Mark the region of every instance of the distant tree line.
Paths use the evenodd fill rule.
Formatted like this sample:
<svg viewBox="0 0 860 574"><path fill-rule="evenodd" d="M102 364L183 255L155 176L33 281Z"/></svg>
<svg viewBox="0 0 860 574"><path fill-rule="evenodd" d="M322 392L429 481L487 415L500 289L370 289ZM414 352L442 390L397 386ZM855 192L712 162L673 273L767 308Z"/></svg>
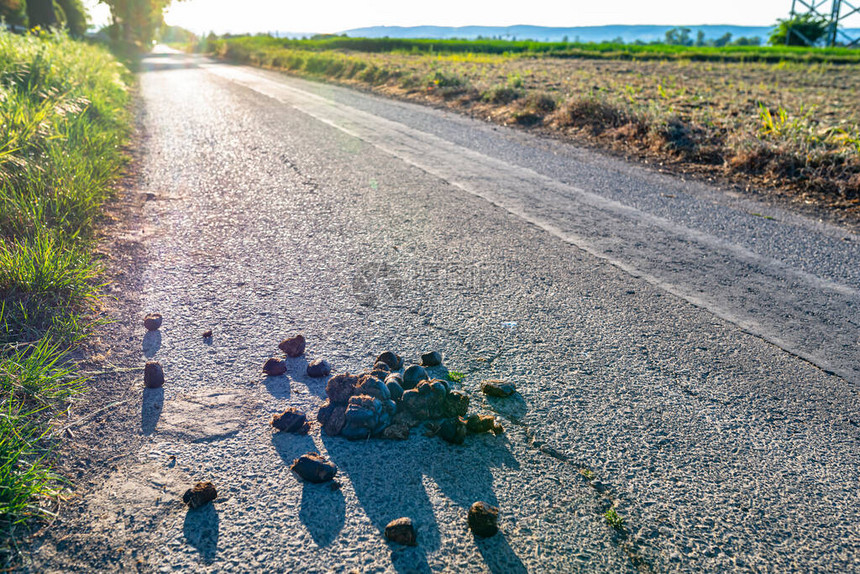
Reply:
<svg viewBox="0 0 860 574"><path fill-rule="evenodd" d="M9 25L31 28L38 26L43 29L64 28L68 30L71 35L79 37L86 32L88 25L88 14L82 0L0 0L0 18Z"/></svg>
<svg viewBox="0 0 860 574"><path fill-rule="evenodd" d="M109 6L111 14L111 24L106 28L112 41L133 45L143 48L150 47L160 28L164 25L163 12L170 5L170 0L98 0Z"/></svg>
<svg viewBox="0 0 860 574"><path fill-rule="evenodd" d="M733 40L733 34L728 32L717 38L706 38L704 30L698 30L695 39L692 36L691 29L684 27L677 27L666 31L663 39L651 42L651 44L658 44L678 46L714 47L735 46L761 46L762 40L759 36L749 37L739 37ZM644 45L647 43L641 41L637 41L633 44Z"/></svg>
<svg viewBox="0 0 860 574"><path fill-rule="evenodd" d="M793 46L812 47L817 45L827 32L830 22L827 18L809 14L801 14L791 18L778 20L777 24L768 39L768 43L774 46ZM662 43L670 45L693 46L740 46L761 45L762 39L758 37L742 37L732 40L732 33L727 33L717 39L706 39L703 31L699 30L694 41L689 28L679 27L666 32L665 39Z"/></svg>
<svg viewBox="0 0 860 574"><path fill-rule="evenodd" d="M9 25L31 28L38 27L45 30L57 28L66 28L72 36L83 36L88 28L88 14L83 4L83 0L0 0L0 19ZM111 15L111 22L105 31L113 41L145 47L149 47L160 29L164 26L163 13L172 0L98 0L109 7Z"/></svg>
<svg viewBox="0 0 860 574"><path fill-rule="evenodd" d="M814 46L825 36L829 23L828 19L806 14L778 21L767 42L774 46ZM675 27L665 32L663 38L647 42L639 39L632 41L630 45L640 46L655 45L663 45L693 47L760 46L765 42L758 36L742 36L735 38L730 31L716 38L707 38L704 30L697 30L694 38L690 27ZM478 35L475 40L484 41L517 42L516 36L506 35L494 35L490 36ZM313 36L310 40L330 40L348 37L344 34L319 34ZM624 45L627 43L622 36L618 36L608 42L612 44ZM570 44L569 36L564 35L560 44ZM449 38L450 41L472 41L467 38ZM573 39L573 44L581 44L580 39L578 35ZM525 40L529 42L537 42L540 40ZM380 40L391 40L387 36ZM547 38L544 43L552 43Z"/></svg>

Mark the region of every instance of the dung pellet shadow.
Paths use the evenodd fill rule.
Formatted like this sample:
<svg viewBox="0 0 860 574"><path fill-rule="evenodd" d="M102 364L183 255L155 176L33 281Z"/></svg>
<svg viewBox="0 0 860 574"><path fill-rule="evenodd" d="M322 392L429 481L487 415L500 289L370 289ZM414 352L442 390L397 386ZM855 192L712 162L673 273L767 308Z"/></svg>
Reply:
<svg viewBox="0 0 860 574"><path fill-rule="evenodd" d="M273 432L272 437L272 444L278 454L288 469L296 458L308 452L316 452L317 449L311 436L307 434L296 434L284 432Z"/></svg>
<svg viewBox="0 0 860 574"><path fill-rule="evenodd" d="M219 534L219 524L220 520L216 508L211 502L199 508L187 511L183 526L183 535L187 542L199 552L202 559L206 564L215 561L217 555Z"/></svg>
<svg viewBox="0 0 860 574"><path fill-rule="evenodd" d="M159 351L162 341L162 336L159 330L152 331L147 331L142 340L142 350L146 358L152 358Z"/></svg>
<svg viewBox="0 0 860 574"><path fill-rule="evenodd" d="M485 399L490 409L514 422L519 422L527 413L528 407L524 398L519 393L515 393L510 396L503 398L499 397L485 396Z"/></svg>
<svg viewBox="0 0 860 574"><path fill-rule="evenodd" d="M493 574L526 574L528 571L523 563L510 546L505 536L501 532L490 538L482 538L475 536L475 542L489 570Z"/></svg>
<svg viewBox="0 0 860 574"><path fill-rule="evenodd" d="M305 482L303 486L301 508L299 514L300 520L308 530L316 544L322 547L329 545L336 539L344 525L346 512L344 494L332 481L316 484ZM288 469L299 456L317 450L311 436L276 431L272 436L272 444Z"/></svg>
<svg viewBox="0 0 860 574"><path fill-rule="evenodd" d="M337 538L345 522L346 510L344 494L340 488L333 488L333 483L316 484L305 482L303 486L299 519L308 530L315 543L321 547L328 546Z"/></svg>
<svg viewBox="0 0 860 574"><path fill-rule="evenodd" d="M435 518L434 509L424 485L424 476L430 477L449 498L462 508L462 519L465 527L467 509L478 499L498 505L493 489L493 475L490 469L503 466L518 468L519 464L507 448L507 444L490 435L474 435L462 446L448 446L442 457L439 452L439 439L420 436L416 432L407 442L372 439L366 441L354 442L322 433L321 437L330 459L341 468L349 468L349 478L359 502L382 537L388 522L405 515L413 519L418 532L418 545L414 547L396 546L392 548L391 559L396 572L431 572L426 554L439 548L441 544L439 528ZM484 545L478 544L488 568L493 572L526 572L522 564L504 539L504 531L492 538L501 539L490 546L494 552L503 552L498 556L483 552Z"/></svg>
<svg viewBox="0 0 860 574"><path fill-rule="evenodd" d="M143 435L147 436L154 433L159 419L163 410L164 402L164 392L163 388L144 388L141 406L141 431Z"/></svg>
<svg viewBox="0 0 860 574"><path fill-rule="evenodd" d="M290 379L286 374L273 376L269 375L263 375L263 383L268 391L273 397L281 399L289 399L291 395L291 390Z"/></svg>

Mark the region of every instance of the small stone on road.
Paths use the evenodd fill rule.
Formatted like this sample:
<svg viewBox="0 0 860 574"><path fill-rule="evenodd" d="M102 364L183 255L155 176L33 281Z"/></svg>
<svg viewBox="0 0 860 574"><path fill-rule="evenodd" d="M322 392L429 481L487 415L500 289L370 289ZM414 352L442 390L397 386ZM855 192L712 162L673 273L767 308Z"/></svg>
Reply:
<svg viewBox="0 0 860 574"><path fill-rule="evenodd" d="M306 345L306 341L303 335L299 334L295 336L284 340L279 344L279 348L289 357L294 358L301 356L305 351Z"/></svg>
<svg viewBox="0 0 860 574"><path fill-rule="evenodd" d="M154 331L159 329L163 322L163 318L161 314L156 313L152 313L145 316L144 320L144 324L145 328L149 331Z"/></svg>
<svg viewBox="0 0 860 574"><path fill-rule="evenodd" d="M331 372L331 365L324 359L317 359L308 364L306 372L309 377L319 377L328 376Z"/></svg>
<svg viewBox="0 0 860 574"><path fill-rule="evenodd" d="M403 365L403 361L401 357L395 353L390 351L386 351L379 355L376 359L375 363L381 362L386 363L389 367L391 371L396 371L400 369Z"/></svg>
<svg viewBox="0 0 860 574"><path fill-rule="evenodd" d="M298 434L307 434L309 430L309 426L307 422L307 418L305 414L294 407L289 407L283 413L274 415L270 425L281 431Z"/></svg>
<svg viewBox="0 0 860 574"><path fill-rule="evenodd" d="M486 380L481 383L481 389L483 393L491 397L504 398L513 395L516 391L516 387L514 383L511 383L500 380Z"/></svg>
<svg viewBox="0 0 860 574"><path fill-rule="evenodd" d="M425 367L431 367L440 365L442 362L442 355L437 351L433 351L421 355L421 365Z"/></svg>
<svg viewBox="0 0 860 574"><path fill-rule="evenodd" d="M267 360L262 369L265 374L269 376L276 376L283 375L286 371L286 366L283 360L280 360L276 358L271 358Z"/></svg>

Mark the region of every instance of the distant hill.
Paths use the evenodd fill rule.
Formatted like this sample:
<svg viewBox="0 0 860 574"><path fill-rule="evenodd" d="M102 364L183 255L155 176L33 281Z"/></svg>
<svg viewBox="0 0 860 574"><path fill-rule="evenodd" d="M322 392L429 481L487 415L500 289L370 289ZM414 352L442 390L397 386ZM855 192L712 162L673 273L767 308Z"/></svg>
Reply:
<svg viewBox="0 0 860 574"><path fill-rule="evenodd" d="M679 26L647 25L617 25L582 27L549 27L521 25L506 27L467 26L463 27L419 26L412 27L380 26L351 29L344 32L347 36L375 38L388 37L392 38L475 39L479 37L525 40L547 41L598 42L610 41L621 38L626 44L637 40L648 42L664 39L666 32ZM774 27L762 27L725 25L691 25L683 27L691 29L691 35L694 39L700 29L704 32L706 39L715 39L731 32L733 39L759 36L765 43ZM848 30L853 35L860 35L860 30Z"/></svg>

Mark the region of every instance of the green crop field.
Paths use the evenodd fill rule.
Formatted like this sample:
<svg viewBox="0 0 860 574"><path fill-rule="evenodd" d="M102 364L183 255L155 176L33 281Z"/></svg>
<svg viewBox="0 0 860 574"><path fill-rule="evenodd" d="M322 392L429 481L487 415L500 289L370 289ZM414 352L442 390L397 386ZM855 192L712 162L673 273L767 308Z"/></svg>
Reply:
<svg viewBox="0 0 860 574"><path fill-rule="evenodd" d="M249 36L228 39L232 45L250 51L280 49L287 49L319 52L337 50L372 53L398 52L403 53L461 53L536 56L550 56L558 58L643 59L679 59L695 61L718 61L779 62L783 61L845 63L860 63L860 51L846 48L813 49L794 47L746 46L702 47L658 44L576 43L498 40L449 40L427 39L371 38L357 38L334 36L309 39L282 39L265 36Z"/></svg>

